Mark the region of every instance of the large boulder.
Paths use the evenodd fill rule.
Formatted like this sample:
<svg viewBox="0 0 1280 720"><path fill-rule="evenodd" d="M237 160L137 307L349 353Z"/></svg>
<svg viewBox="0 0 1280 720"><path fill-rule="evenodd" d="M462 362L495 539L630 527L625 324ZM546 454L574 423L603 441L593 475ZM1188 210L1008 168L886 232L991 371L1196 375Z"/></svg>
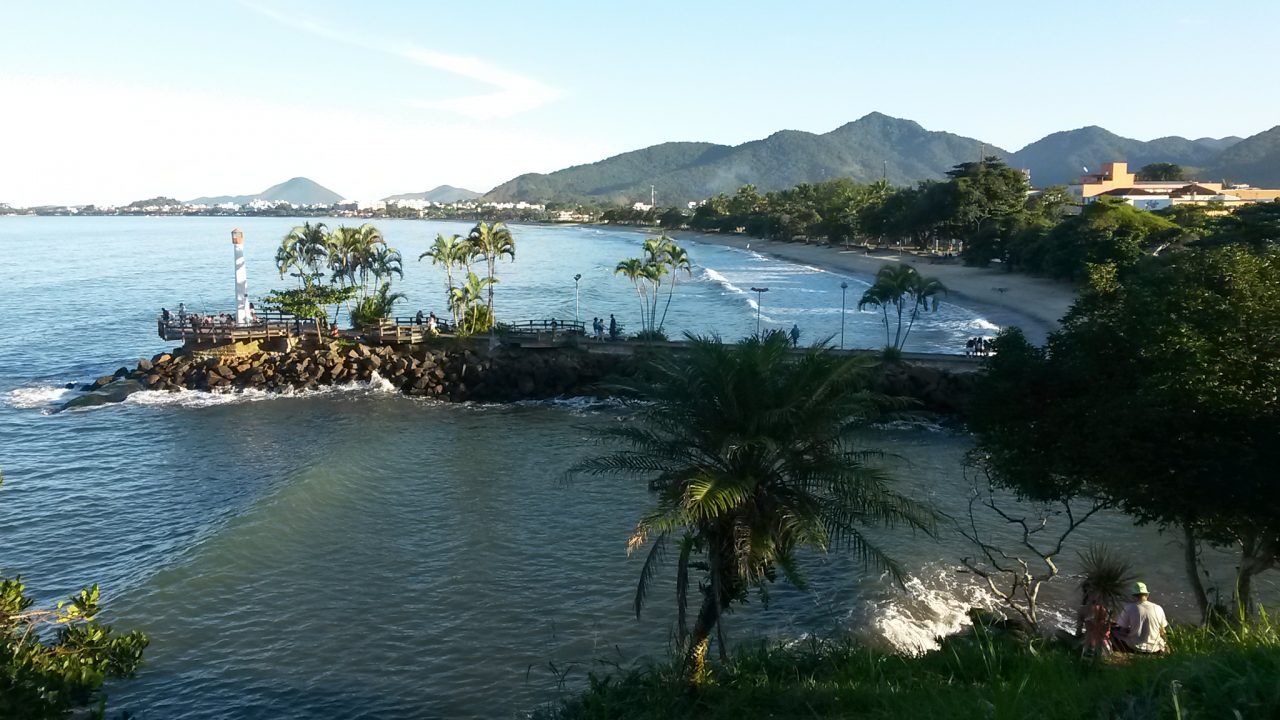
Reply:
<svg viewBox="0 0 1280 720"><path fill-rule="evenodd" d="M73 398L62 405L58 411L123 402L129 396L144 389L143 384L134 379L124 379L108 383L95 390Z"/></svg>

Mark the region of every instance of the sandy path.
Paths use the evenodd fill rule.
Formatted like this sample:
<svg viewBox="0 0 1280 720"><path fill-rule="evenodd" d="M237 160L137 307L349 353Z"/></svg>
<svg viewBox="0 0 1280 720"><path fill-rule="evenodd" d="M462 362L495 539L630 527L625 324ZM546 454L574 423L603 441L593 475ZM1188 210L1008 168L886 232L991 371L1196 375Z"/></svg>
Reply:
<svg viewBox="0 0 1280 720"><path fill-rule="evenodd" d="M926 259L884 250L868 255L860 248L845 251L834 247L776 242L743 236L680 232L672 236L697 242L745 249L834 272L855 275L869 280L885 262L911 262L924 275L936 278L949 289L945 300L972 309L996 325L1021 327L1031 342L1043 343L1048 333L1058 328L1059 320L1075 300L1075 288L1070 284L1001 270L969 267L956 263L932 264Z"/></svg>

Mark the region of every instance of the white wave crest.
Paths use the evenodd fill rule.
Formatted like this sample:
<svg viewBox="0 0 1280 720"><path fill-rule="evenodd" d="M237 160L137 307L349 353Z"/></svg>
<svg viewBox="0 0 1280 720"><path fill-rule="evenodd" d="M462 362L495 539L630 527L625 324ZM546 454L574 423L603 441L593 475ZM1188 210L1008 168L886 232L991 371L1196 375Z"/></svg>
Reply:
<svg viewBox="0 0 1280 720"><path fill-rule="evenodd" d="M931 563L907 581L905 592L890 592L881 597L870 599L852 613L862 616L862 622L855 622L852 626L863 628L859 633L864 641L885 646L903 654L918 655L939 647L939 639L959 632L971 624L968 613L971 608L995 609L999 603L990 592L976 583L971 575L957 572L955 568Z"/></svg>
<svg viewBox="0 0 1280 720"><path fill-rule="evenodd" d="M16 409L33 409L48 408L57 404L73 391L60 385L56 386L48 385L13 389L7 395L7 401L10 406Z"/></svg>
<svg viewBox="0 0 1280 720"><path fill-rule="evenodd" d="M202 391L181 389L175 392L161 391L141 391L129 396L123 403L144 406L198 408L245 403L286 398L299 398L318 397L341 394L367 395L398 394L398 388L375 372L369 381L326 386L311 390L299 391L289 387L273 391L258 389L250 389L230 391Z"/></svg>

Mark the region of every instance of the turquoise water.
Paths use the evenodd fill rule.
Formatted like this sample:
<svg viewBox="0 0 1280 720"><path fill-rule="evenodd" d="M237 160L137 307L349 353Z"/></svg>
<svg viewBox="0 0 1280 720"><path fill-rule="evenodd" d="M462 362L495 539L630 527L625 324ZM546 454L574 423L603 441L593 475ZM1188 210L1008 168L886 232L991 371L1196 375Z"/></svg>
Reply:
<svg viewBox="0 0 1280 720"><path fill-rule="evenodd" d="M184 300L191 310L220 311L231 306L230 220L217 218L0 218L0 246L8 271L0 305L0 464L7 480L0 494L0 569L23 575L39 598L53 600L92 580L102 583L111 621L151 634L146 665L138 678L113 688L114 704L148 718L511 717L582 685L587 670L602 671L666 651L672 617L670 587L660 588L641 621L630 610L639 561L625 557L625 538L648 500L643 487L619 481L562 481L563 470L592 449L589 429L625 418L625 408L574 401L497 406L440 404L402 397L377 384L293 397L141 394L120 405L51 415L68 381L86 380L164 348L154 334L155 309ZM778 589L768 610L754 604L728 618L729 637L845 632L906 649L928 646L934 635L959 628L965 608L989 601L955 566L966 547L948 533L939 538L893 534L883 538L916 576L905 593L841 557L808 559L814 592ZM840 277L744 252L688 243L698 269L673 303L669 326L734 337L754 330L756 309L740 288L768 283L761 321L782 327L798 322L808 338L838 330ZM618 259L637 252L641 234L586 228L516 227L517 261L502 265L496 305L501 315L573 317L573 274L581 271L580 315L636 314L631 287L610 272ZM967 491L958 469L969 439L940 429L883 429L861 439L903 456L888 462L905 490L954 512L962 509ZM1094 522L1079 542L1104 538L1139 557L1149 583L1175 616L1187 610L1176 542L1114 515ZM405 255L409 308L440 309L442 274L413 260L436 232L463 232L466 225L390 220L379 225ZM275 241L294 221L240 218L248 249L251 294L277 283L271 261ZM919 349L947 348L986 324L978 315L953 306L916 334ZM850 313L847 336L876 345L876 317ZM1074 580L1045 593L1065 607Z"/></svg>

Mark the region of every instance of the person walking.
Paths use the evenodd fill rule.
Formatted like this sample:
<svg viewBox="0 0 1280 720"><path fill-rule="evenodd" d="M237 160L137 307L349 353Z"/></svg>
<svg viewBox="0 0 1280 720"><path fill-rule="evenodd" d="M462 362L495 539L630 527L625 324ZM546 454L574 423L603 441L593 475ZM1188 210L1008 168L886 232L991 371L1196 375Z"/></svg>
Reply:
<svg viewBox="0 0 1280 720"><path fill-rule="evenodd" d="M1145 582L1136 582L1133 589L1133 602L1127 603L1117 622L1117 631L1113 639L1116 649L1125 652L1144 654L1162 653L1168 649L1165 634L1168 624L1163 608L1159 605L1149 601L1149 592Z"/></svg>
<svg viewBox="0 0 1280 720"><path fill-rule="evenodd" d="M618 331L618 327L617 322L615 317L611 312L609 323L609 331L610 339L615 340L617 339Z"/></svg>

